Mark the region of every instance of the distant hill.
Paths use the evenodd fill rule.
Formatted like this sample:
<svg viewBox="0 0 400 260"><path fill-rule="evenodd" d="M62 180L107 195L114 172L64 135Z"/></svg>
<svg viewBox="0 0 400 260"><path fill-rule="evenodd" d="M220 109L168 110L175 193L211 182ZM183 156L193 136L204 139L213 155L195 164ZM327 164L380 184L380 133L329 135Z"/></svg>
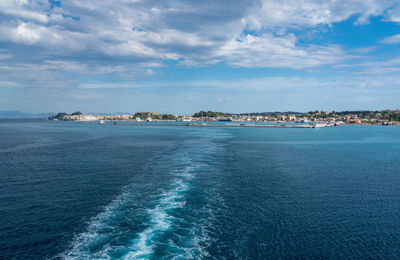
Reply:
<svg viewBox="0 0 400 260"><path fill-rule="evenodd" d="M0 111L0 118L45 118L53 115L56 113L26 113L18 111Z"/></svg>

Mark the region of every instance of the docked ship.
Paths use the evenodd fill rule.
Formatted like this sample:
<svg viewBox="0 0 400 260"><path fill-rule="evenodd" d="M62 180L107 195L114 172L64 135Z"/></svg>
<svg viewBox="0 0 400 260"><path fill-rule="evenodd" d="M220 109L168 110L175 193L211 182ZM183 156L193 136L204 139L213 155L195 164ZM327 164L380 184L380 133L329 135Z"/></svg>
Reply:
<svg viewBox="0 0 400 260"><path fill-rule="evenodd" d="M325 127L328 125L326 123L316 122L315 122L311 125L313 129L314 128L318 128Z"/></svg>

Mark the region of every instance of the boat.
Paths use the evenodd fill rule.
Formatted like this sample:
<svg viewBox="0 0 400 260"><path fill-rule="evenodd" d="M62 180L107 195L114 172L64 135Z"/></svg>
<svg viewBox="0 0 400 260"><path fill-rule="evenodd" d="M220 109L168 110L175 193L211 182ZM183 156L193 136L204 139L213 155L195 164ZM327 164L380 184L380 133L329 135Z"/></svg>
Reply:
<svg viewBox="0 0 400 260"><path fill-rule="evenodd" d="M311 125L313 129L314 128L318 128L325 127L328 125L326 123L322 123L316 122Z"/></svg>
<svg viewBox="0 0 400 260"><path fill-rule="evenodd" d="M102 119L98 124L100 125L101 124L105 124L105 123Z"/></svg>

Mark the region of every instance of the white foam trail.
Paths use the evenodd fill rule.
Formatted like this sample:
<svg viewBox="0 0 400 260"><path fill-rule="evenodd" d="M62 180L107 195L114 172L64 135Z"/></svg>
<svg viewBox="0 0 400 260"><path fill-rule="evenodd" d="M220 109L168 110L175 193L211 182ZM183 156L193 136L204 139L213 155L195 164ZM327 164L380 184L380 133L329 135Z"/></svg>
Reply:
<svg viewBox="0 0 400 260"><path fill-rule="evenodd" d="M134 259L151 258L154 252L154 247L155 247L157 238L171 227L175 218L167 213L170 211L184 206L185 202L184 201L185 192L189 189L189 184L186 182L194 176L188 172L194 168L187 167L183 173L178 175L185 177L182 179L176 179L173 185L173 189L167 192L162 194L159 203L155 208L148 210L150 218L150 226L145 230L139 234L137 239L133 240L133 244L129 249L130 251L122 258L127 259Z"/></svg>
<svg viewBox="0 0 400 260"><path fill-rule="evenodd" d="M156 206L147 210L148 218L148 227L144 230L136 235L132 241L130 246L122 245L111 245L112 239L124 235L117 232L123 232L116 227L116 218L121 214L126 214L126 210L135 198L135 192L128 186L125 192L120 195L99 214L90 221L87 231L81 234L74 239L71 250L60 256L65 259L111 259L115 252L124 252L123 259L134 259L153 258L155 246L157 246L159 237L172 228L173 224L177 219L170 213L173 211L185 205L185 195L190 188L190 181L193 177L194 171L204 166L200 161L205 154L203 150L200 154L192 153L183 153L177 162L185 164L182 170L174 172L173 176L175 177L169 189L155 198ZM171 241L166 241L181 252L179 256L175 255L169 257L193 258L192 252L193 248L180 248ZM208 234L201 232L193 232L194 245L200 251L204 251L200 244L196 235L206 238ZM208 152L208 154L216 153L216 147L203 144ZM192 160L196 160L196 166L192 167ZM208 254L205 252L200 254L204 256ZM198 146L197 149L202 150Z"/></svg>
<svg viewBox="0 0 400 260"><path fill-rule="evenodd" d="M72 245L72 249L68 252L63 254L61 257L65 259L90 259L94 257L98 259L110 259L110 257L103 253L108 250L103 248L103 251L95 255L91 252L90 248L100 244L109 237L109 232L103 232L107 230L113 232L114 228L111 224L111 218L116 216L129 201L131 201L132 195L130 192L125 192L120 195L113 201L107 206L106 206L102 212L91 220L86 232L83 233L76 237L75 238Z"/></svg>
<svg viewBox="0 0 400 260"><path fill-rule="evenodd" d="M207 204L204 210L208 213L208 217L204 219L200 220L198 224L192 227L191 231L193 238L193 249L197 258L203 259L211 257L207 249L212 246L212 233L213 227L215 222L218 222L218 218L215 214L215 210L217 207L219 211L226 211L227 207L225 204L225 200L220 195L217 191L219 189L214 187L214 188L210 193L210 197L214 201L207 203Z"/></svg>
<svg viewBox="0 0 400 260"><path fill-rule="evenodd" d="M130 251L122 259L138 259L151 257L158 237L170 228L175 218L168 213L185 205L184 197L186 192L190 186L188 182L193 176L191 173L194 167L186 167L183 171L179 171L176 175L176 177L172 183L170 190L157 196L158 200L157 206L147 211L150 218L148 228L141 232L130 247L122 247L122 249ZM65 259L111 259L110 253L118 248L109 246L107 241L113 236L117 235L118 230L114 228L112 219L116 217L119 213L124 214L124 209L134 198L133 192L127 191L118 196L115 200L105 207L103 211L91 220L86 232L82 233L74 239L71 250L60 256ZM104 245L94 252L93 247Z"/></svg>

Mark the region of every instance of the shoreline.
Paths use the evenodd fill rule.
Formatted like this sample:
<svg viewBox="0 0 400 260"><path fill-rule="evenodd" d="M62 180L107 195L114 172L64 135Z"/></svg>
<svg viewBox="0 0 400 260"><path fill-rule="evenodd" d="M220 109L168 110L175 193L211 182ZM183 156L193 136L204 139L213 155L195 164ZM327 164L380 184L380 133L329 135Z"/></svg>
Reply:
<svg viewBox="0 0 400 260"><path fill-rule="evenodd" d="M367 124L344 124L333 126L318 126L316 127L312 125L294 125L276 124L272 125L258 124L251 123L243 124L245 123L235 124L221 124L193 123L195 122L185 123L172 124L164 123L154 123L150 122L146 123L139 123L128 121L113 121L109 120L108 123L99 124L96 120L96 122L91 121L90 125L119 125L142 126L173 126L196 127L225 127L230 128L247 127L270 128L302 128L304 129L315 128L336 127L341 126L356 125L361 126L359 125L378 126L400 126L400 125L389 125ZM88 122L90 121L74 121L77 122ZM174 121L167 121L170 122L176 122ZM159 122L161 121L156 121Z"/></svg>

